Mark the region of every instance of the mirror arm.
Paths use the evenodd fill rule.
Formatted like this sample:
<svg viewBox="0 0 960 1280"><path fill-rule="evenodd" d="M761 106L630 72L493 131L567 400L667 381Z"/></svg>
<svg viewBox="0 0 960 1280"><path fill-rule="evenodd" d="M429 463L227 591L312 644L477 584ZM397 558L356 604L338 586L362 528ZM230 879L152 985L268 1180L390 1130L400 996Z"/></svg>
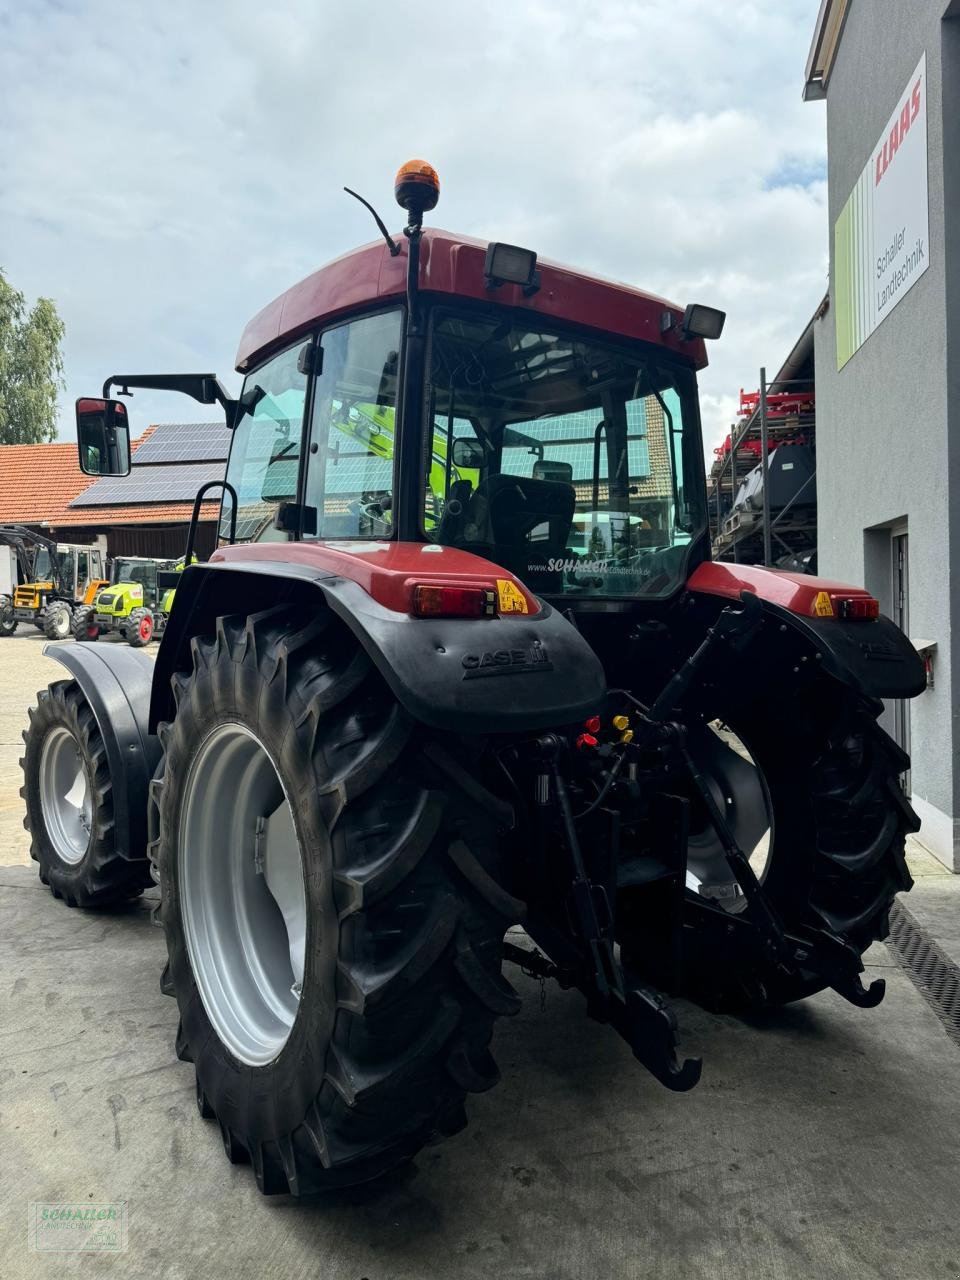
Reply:
<svg viewBox="0 0 960 1280"><path fill-rule="evenodd" d="M219 403L224 411L227 426L232 430L236 423L238 402L231 397L215 374L149 374L145 375L113 375L105 380L103 387L103 397L109 400L112 387L176 391L187 395L204 404Z"/></svg>

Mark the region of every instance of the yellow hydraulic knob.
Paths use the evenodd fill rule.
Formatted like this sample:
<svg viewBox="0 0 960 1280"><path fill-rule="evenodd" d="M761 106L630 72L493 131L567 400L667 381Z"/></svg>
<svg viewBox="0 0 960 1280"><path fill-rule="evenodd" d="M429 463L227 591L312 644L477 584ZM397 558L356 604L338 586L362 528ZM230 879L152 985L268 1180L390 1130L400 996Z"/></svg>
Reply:
<svg viewBox="0 0 960 1280"><path fill-rule="evenodd" d="M612 722L613 727L619 731L627 730L629 726L629 716L620 714L613 717Z"/></svg>
<svg viewBox="0 0 960 1280"><path fill-rule="evenodd" d="M627 730L620 736L620 744L627 744L633 741L634 733L632 730Z"/></svg>

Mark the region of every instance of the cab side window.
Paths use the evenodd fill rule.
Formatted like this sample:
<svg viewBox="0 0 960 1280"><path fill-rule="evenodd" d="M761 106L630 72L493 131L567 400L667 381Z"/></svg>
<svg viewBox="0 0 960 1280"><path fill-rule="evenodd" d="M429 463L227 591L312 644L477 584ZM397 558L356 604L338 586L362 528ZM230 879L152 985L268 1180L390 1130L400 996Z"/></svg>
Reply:
<svg viewBox="0 0 960 1280"><path fill-rule="evenodd" d="M322 370L315 381L305 504L317 510L317 538L384 538L392 535L398 363L401 337L401 312L397 310L357 319L325 332L321 338Z"/></svg>
<svg viewBox="0 0 960 1280"><path fill-rule="evenodd" d="M277 535L271 531L280 502L296 500L304 413L308 379L302 368L300 354L305 344L301 342L274 357L246 377L240 399L240 408L226 476L236 489L238 498L237 535L238 540L256 540ZM231 518L231 502L227 498L222 507L220 537L229 537Z"/></svg>

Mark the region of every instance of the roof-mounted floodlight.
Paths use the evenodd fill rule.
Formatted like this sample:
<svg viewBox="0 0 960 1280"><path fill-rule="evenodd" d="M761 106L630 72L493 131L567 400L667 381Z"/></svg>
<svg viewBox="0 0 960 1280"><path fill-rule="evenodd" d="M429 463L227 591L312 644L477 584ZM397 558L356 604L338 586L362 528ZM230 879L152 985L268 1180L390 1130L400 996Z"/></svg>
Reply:
<svg viewBox="0 0 960 1280"><path fill-rule="evenodd" d="M540 278L536 268L537 256L534 251L504 243L494 242L489 244L484 263L484 273L488 289L493 290L508 282L521 286L524 296L530 296L540 288Z"/></svg>
<svg viewBox="0 0 960 1280"><path fill-rule="evenodd" d="M685 340L697 337L704 339L717 339L721 336L726 316L725 312L700 304L691 304L686 307L682 319L678 319L671 311L662 312L661 325L661 332L665 333L679 327Z"/></svg>

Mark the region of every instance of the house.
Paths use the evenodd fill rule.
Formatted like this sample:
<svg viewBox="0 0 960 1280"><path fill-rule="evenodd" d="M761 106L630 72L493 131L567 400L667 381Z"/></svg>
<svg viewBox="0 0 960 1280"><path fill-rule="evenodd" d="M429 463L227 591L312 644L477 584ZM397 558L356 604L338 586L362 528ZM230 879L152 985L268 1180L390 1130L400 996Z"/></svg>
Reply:
<svg viewBox="0 0 960 1280"><path fill-rule="evenodd" d="M230 438L227 428L217 423L170 423L151 426L133 443L130 476L93 479L80 471L75 442L0 446L0 523L22 523L62 542L98 544L109 557L138 555L175 558L183 553L196 492L202 483L223 478ZM202 505L196 547L201 558L209 555L215 544L220 495L215 492Z"/></svg>

